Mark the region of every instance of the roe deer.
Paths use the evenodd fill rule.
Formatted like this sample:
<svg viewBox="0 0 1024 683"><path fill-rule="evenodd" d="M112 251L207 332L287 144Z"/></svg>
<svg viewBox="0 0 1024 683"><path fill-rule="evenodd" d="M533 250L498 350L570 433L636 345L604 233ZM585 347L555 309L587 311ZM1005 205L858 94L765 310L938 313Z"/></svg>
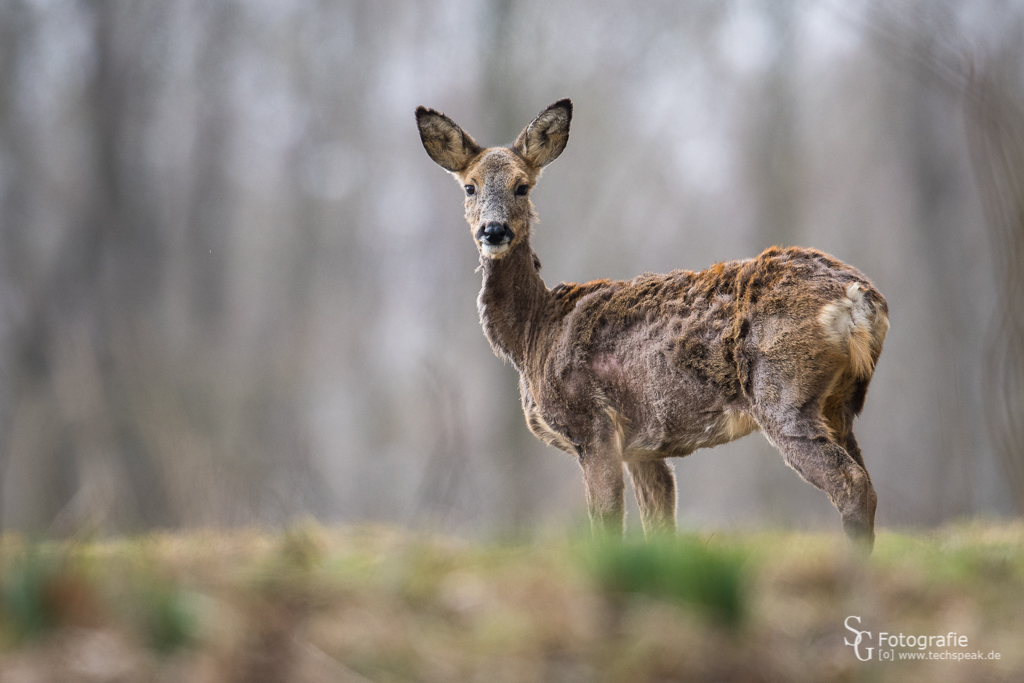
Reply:
<svg viewBox="0 0 1024 683"><path fill-rule="evenodd" d="M559 156L567 144L572 113L571 101L563 98L540 113L510 147L482 148L445 114L419 106L415 112L422 142L429 156L458 180L465 190L465 214L479 251L483 281L477 304L484 332L497 356L510 360L519 372L522 404L528 427L540 440L576 456L583 471L589 512L594 530L623 531L623 463L631 476L645 534L675 531L675 479L665 459L732 441L759 428L801 477L826 493L841 515L844 529L853 544L868 552L873 548L876 495L852 430L852 419L859 414L888 328L887 303L862 273L826 254L812 249L771 247L755 258L721 263L701 272L680 270L665 274L644 274L628 282L603 280L546 288L530 239L535 214L529 195L544 167Z"/></svg>

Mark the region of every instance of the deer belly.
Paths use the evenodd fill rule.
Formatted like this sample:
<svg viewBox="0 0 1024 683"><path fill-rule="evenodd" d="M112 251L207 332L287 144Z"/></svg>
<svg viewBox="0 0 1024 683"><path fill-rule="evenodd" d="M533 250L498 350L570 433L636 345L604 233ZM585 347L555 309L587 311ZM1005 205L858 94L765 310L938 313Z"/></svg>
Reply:
<svg viewBox="0 0 1024 683"><path fill-rule="evenodd" d="M727 409L717 412L704 414L701 419L675 419L667 418L646 426L640 425L626 442L623 455L625 460L643 460L671 456L679 457L687 455L701 448L708 448L723 444L745 436L758 429L757 423L745 412L735 409Z"/></svg>

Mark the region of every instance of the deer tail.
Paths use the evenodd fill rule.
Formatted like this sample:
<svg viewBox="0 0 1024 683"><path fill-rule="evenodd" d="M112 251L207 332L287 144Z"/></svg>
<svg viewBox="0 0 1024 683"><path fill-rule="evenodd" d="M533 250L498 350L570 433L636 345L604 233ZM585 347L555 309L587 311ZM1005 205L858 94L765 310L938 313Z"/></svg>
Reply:
<svg viewBox="0 0 1024 683"><path fill-rule="evenodd" d="M819 315L818 320L828 337L834 342L848 348L850 368L854 377L863 379L870 378L874 371L889 325L886 303L874 289L859 282L854 282L847 286L843 298L825 305Z"/></svg>

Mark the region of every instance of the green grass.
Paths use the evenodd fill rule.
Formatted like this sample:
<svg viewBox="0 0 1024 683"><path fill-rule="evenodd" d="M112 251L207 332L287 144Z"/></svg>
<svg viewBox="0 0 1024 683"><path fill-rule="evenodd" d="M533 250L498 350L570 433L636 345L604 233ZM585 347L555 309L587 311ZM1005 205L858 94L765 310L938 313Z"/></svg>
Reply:
<svg viewBox="0 0 1024 683"><path fill-rule="evenodd" d="M62 619L61 586L75 579L75 574L68 571L66 559L52 549L33 545L18 553L5 564L2 584L0 584L0 611L11 636L18 642L36 639L59 625Z"/></svg>
<svg viewBox="0 0 1024 683"><path fill-rule="evenodd" d="M0 680L69 680L486 681L1019 681L1024 679L1024 524L971 522L931 531L880 531L874 555L866 561L851 554L840 535L778 532L719 532L651 542L550 539L529 543L480 543L383 527L329 528L309 523L281 533L207 531L80 542L30 543L11 535L0 539ZM843 640L855 637L843 624L853 614L860 630L911 635L963 634L970 648L951 650L1001 654L998 661L883 661L874 660L861 663ZM88 653L88 677L80 672L84 654Z"/></svg>
<svg viewBox="0 0 1024 683"><path fill-rule="evenodd" d="M594 543L587 549L589 573L596 579L597 586L608 596L618 596L627 600L635 596L647 596L654 599L671 601L693 608L727 626L734 627L740 624L746 607L744 554L738 550L727 552L715 547L710 549L697 537L685 536L671 539L658 538L646 543L638 541Z"/></svg>

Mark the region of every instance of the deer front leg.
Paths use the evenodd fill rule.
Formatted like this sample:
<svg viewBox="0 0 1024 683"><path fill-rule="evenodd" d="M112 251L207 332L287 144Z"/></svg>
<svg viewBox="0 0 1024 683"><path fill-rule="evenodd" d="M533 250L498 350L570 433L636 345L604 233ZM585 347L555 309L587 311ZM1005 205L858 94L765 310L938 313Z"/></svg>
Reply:
<svg viewBox="0 0 1024 683"><path fill-rule="evenodd" d="M676 530L676 487L672 466L664 460L629 462L627 464L641 516L645 537L650 538L655 534L674 535Z"/></svg>
<svg viewBox="0 0 1024 683"><path fill-rule="evenodd" d="M624 480L621 460L613 453L582 453L579 461L583 470L587 501L592 530L595 536L606 535L621 536L624 529Z"/></svg>

